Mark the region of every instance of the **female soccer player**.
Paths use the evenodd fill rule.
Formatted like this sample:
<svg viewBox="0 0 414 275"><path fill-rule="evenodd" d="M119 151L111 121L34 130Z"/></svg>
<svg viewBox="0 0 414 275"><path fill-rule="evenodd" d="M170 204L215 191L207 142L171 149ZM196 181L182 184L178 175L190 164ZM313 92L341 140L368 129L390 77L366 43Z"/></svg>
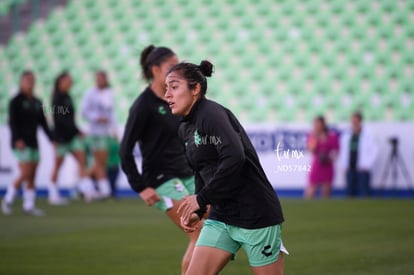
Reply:
<svg viewBox="0 0 414 275"><path fill-rule="evenodd" d="M327 198L331 195L332 183L334 176L334 164L333 162L337 156L339 148L339 143L337 135L333 133L330 133L323 116L317 116L314 120L313 132L309 135L307 144L309 151L313 154L313 158L311 167L311 171L309 175L309 184L305 192L305 198L313 198L319 186L322 188L322 197Z"/></svg>
<svg viewBox="0 0 414 275"><path fill-rule="evenodd" d="M54 136L57 144L55 152L55 164L51 178L51 183L49 186L49 202L52 204L59 204L66 203L60 197L57 186L57 181L58 173L67 153L71 153L79 164L79 175L80 179L78 188L86 201L90 201L97 197L97 195L93 183L88 175L86 164L86 157L84 151L84 144L81 132L75 122L75 110L72 99L69 93L72 85L72 78L67 72L63 72L56 78L52 98L54 129Z"/></svg>
<svg viewBox="0 0 414 275"><path fill-rule="evenodd" d="M113 93L110 86L106 72L103 71L99 71L95 73L96 86L88 91L87 92L82 101L81 110L82 115L89 123L90 146L94 156L94 164L91 172L97 181L101 199L102 198L106 198L110 196L111 192L109 180L107 179L106 166L108 155L108 139L112 136L116 136L116 126L114 114L114 100Z"/></svg>
<svg viewBox="0 0 414 275"><path fill-rule="evenodd" d="M254 274L283 274L283 262L281 232L281 225L284 220L280 203L260 164L257 154L245 131L234 115L229 110L214 102L205 98L207 87L206 77L212 76L213 66L209 61L202 61L199 66L189 63L179 63L170 69L166 78L167 91L166 98L173 114L185 117L179 129L179 135L186 147L187 158L195 171L196 194L186 197L178 210L183 227L190 232L200 219L207 206L211 205L211 211L203 226L186 275L217 274L241 247L245 250Z"/></svg>
<svg viewBox="0 0 414 275"><path fill-rule="evenodd" d="M40 125L51 141L53 139L45 118L41 101L33 95L33 91L35 84L35 77L32 71L26 71L21 75L19 92L11 101L9 107L9 123L11 131L11 145L15 155L19 162L20 174L16 180L8 186L5 196L2 202L2 210L5 215L12 214L11 206L18 190L24 181L26 185L23 192L23 209L25 213L36 216L40 216L45 215L43 211L35 207L35 178L36 170L39 160L39 153L37 135L37 130Z"/></svg>
<svg viewBox="0 0 414 275"><path fill-rule="evenodd" d="M179 227L180 221L177 211L179 205L184 197L194 193L194 180L192 170L189 166L185 156L185 148L178 138L178 128L180 119L172 114L165 99L165 77L168 70L178 62L177 56L171 49L164 47L156 47L151 45L144 49L141 55L141 64L143 76L150 84L135 101L131 107L120 149L121 165L128 178L130 184L148 206L154 206L165 212L170 219ZM188 233L190 240L185 254L182 261L182 274L186 273L199 232L199 231ZM142 175L138 172L133 154L134 147L138 141L142 156Z"/></svg>

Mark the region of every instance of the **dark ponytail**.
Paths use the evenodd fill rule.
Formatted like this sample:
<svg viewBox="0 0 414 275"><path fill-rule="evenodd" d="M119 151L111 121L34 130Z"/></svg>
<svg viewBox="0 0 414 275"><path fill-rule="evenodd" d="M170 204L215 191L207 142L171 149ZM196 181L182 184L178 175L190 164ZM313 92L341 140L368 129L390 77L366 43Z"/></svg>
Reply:
<svg viewBox="0 0 414 275"><path fill-rule="evenodd" d="M148 81L150 81L152 77L152 74L150 69L148 66L146 61L149 55L155 48L155 46L153 45L149 45L143 50L141 54L140 61L142 72L142 76Z"/></svg>
<svg viewBox="0 0 414 275"><path fill-rule="evenodd" d="M52 105L55 98L57 94L62 91L59 90L59 84L63 78L69 76L69 73L65 71L64 71L61 73L55 78L54 85L52 93Z"/></svg>
<svg viewBox="0 0 414 275"><path fill-rule="evenodd" d="M175 55L175 54L170 48L164 47L156 47L153 45L149 45L141 52L140 61L140 62L142 73L143 78L149 82L153 79L152 71L152 67L155 66L159 66L167 59Z"/></svg>
<svg viewBox="0 0 414 275"><path fill-rule="evenodd" d="M206 77L210 77L214 71L214 67L212 63L207 60L200 61L200 65L196 65L191 63L183 62L176 65L171 68L168 73L177 72L186 80L188 84L188 88L191 90L195 89L197 83L200 84L200 92L203 97L207 91L207 81Z"/></svg>

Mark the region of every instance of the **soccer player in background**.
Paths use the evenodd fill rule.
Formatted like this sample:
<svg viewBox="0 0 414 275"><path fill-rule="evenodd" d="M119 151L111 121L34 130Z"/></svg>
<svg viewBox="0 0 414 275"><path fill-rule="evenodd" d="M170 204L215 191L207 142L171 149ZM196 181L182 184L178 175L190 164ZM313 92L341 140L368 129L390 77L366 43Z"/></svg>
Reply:
<svg viewBox="0 0 414 275"><path fill-rule="evenodd" d="M66 154L71 153L78 163L79 178L80 178L78 188L84 199L88 202L96 198L97 194L93 183L88 174L86 162L86 156L84 150L84 143L82 134L75 122L75 108L70 93L70 89L72 85L72 77L66 72L62 72L55 80L54 88L52 96L52 108L54 127L54 135L56 143L55 154L55 162L49 186L49 194L48 198L50 203L57 205L67 203L60 197L57 185L57 181L59 170L63 163Z"/></svg>
<svg viewBox="0 0 414 275"><path fill-rule="evenodd" d="M19 93L11 100L9 107L9 124L11 132L11 144L14 153L19 163L20 174L16 180L8 185L6 193L2 201L2 212L6 215L12 214L11 206L20 187L25 183L23 194L23 209L26 214L37 216L43 216L45 212L35 207L35 179L36 171L39 160L39 152L37 136L37 130L40 125L48 137L52 142L52 134L48 126L43 110L42 102L34 96L35 77L32 71L26 71L21 75L20 82Z"/></svg>
<svg viewBox="0 0 414 275"><path fill-rule="evenodd" d="M106 72L102 71L98 71L95 75L96 86L87 91L81 103L81 114L86 119L89 124L89 144L94 156L94 163L90 172L93 175L97 182L98 189L100 193L100 198L108 198L111 194L111 190L109 181L107 177L106 168L108 153L108 142L109 138L117 135L114 105L115 103L112 88L111 90Z"/></svg>
<svg viewBox="0 0 414 275"><path fill-rule="evenodd" d="M173 115L185 116L179 128L179 135L186 148L187 157L195 172L196 194L185 198L178 210L183 227L189 231L193 230L210 204L212 210L205 221L196 245L188 270L187 275L217 274L229 261L242 246L245 250L254 274L283 274L284 265L282 251L286 252L282 244L281 225L284 220L280 203L274 190L267 178L258 158L257 154L244 129L234 115L227 109L205 97L207 90L207 78L213 73L213 64L203 60L199 66L191 63L179 63L169 70L166 79L167 90L166 96Z"/></svg>
<svg viewBox="0 0 414 275"><path fill-rule="evenodd" d="M171 49L164 47L157 47L150 45L143 50L140 61L144 78L149 82L149 86L140 94L131 107L120 149L121 165L133 190L137 192L148 206L154 206L164 212L180 228L180 221L177 211L182 199L186 196L194 193L194 183L193 172L188 163L185 156L185 148L178 138L178 127L181 119L172 115L164 96L165 92L165 77L168 70L178 62L177 56ZM182 275L186 272L199 233L196 229L193 233L187 233L190 240L182 262ZM143 160L142 165L142 174L138 171L133 154L134 147L138 143L141 151Z"/></svg>

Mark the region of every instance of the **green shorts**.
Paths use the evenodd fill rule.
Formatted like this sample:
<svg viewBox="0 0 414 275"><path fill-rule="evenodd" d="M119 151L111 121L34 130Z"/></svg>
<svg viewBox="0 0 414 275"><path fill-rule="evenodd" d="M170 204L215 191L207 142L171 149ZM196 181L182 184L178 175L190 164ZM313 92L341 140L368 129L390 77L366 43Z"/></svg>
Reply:
<svg viewBox="0 0 414 275"><path fill-rule="evenodd" d="M25 148L21 150L19 149L15 149L13 150L14 154L20 163L34 162L38 162L40 157L39 152L39 150L35 148L25 147Z"/></svg>
<svg viewBox="0 0 414 275"><path fill-rule="evenodd" d="M78 151L84 151L84 145L81 137L79 136L75 136L70 142L66 143L58 143L57 146L56 151L58 156L63 156L68 153Z"/></svg>
<svg viewBox="0 0 414 275"><path fill-rule="evenodd" d="M250 266L255 267L264 266L276 262L281 251L286 252L282 244L281 231L281 224L258 229L246 229L235 226L229 225L219 221L208 219L205 221L199 237L195 246L204 246L217 248L232 253L233 257L242 246L245 251L249 261Z"/></svg>
<svg viewBox="0 0 414 275"><path fill-rule="evenodd" d="M182 199L186 196L194 194L195 188L194 177L190 177L188 178L174 178L167 181L158 187L157 186L156 191L159 196L162 199L153 205L164 212L173 207L173 200L178 201Z"/></svg>
<svg viewBox="0 0 414 275"><path fill-rule="evenodd" d="M89 145L91 150L94 151L98 151L102 150L103 151L107 151L110 144L110 141L111 137L109 136L92 136L88 138L88 145Z"/></svg>

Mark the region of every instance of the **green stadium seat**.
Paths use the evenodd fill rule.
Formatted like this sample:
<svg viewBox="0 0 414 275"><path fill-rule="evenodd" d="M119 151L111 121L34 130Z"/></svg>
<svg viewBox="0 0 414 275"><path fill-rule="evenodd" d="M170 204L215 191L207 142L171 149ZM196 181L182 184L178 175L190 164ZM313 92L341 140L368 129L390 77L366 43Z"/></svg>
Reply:
<svg viewBox="0 0 414 275"><path fill-rule="evenodd" d="M75 81L73 92L79 98L93 84L92 71L107 66L115 87L124 92L116 98L118 105L128 103L145 84L135 76L139 73L138 58L140 50L149 44L171 46L182 59L197 62L204 58L211 59L216 66L216 73L209 83L211 97L233 109L245 122L259 122L274 119L278 121L309 121L309 117L328 111L334 121L349 120L349 114L357 108L369 109L374 93L390 94L368 114L368 119L412 119L412 102L399 108L404 91L413 91L412 73L414 62L411 46L414 42L414 29L410 27L410 17L414 9L413 2L379 1L356 1L312 0L301 2L284 1L265 2L227 0L223 2L206 0L193 2L189 5L183 0L172 2L164 0L150 1L130 0L70 1L64 8L53 11L43 22L32 25L26 34L16 36L9 41L1 55L7 65L0 67L0 76L12 76L13 80L0 77L0 85L9 87L16 84L16 77L29 65L36 71L39 81L40 94L47 98L55 75L59 70L68 69L73 72ZM123 110L117 114L121 121L125 119L127 112ZM201 10L208 15L208 20L198 15ZM4 1L0 2L0 14Z"/></svg>

